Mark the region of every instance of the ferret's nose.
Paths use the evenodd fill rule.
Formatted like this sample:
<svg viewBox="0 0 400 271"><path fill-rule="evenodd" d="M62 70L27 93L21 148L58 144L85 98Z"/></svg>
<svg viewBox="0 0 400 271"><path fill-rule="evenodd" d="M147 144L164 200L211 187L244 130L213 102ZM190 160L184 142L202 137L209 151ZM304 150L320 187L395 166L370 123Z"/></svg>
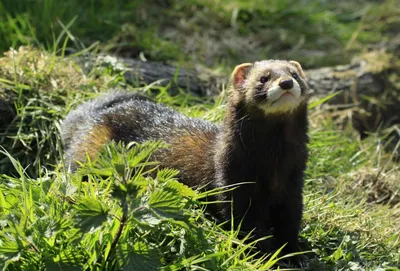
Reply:
<svg viewBox="0 0 400 271"><path fill-rule="evenodd" d="M291 79L285 79L279 82L279 86L283 89L287 90L292 88L293 86L293 80Z"/></svg>

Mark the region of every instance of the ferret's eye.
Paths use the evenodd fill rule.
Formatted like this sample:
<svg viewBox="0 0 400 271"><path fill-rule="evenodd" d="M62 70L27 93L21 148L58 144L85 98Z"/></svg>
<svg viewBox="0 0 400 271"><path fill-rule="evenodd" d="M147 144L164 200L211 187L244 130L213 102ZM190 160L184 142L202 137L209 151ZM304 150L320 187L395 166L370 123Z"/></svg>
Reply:
<svg viewBox="0 0 400 271"><path fill-rule="evenodd" d="M267 76L263 76L260 78L260 82L263 84L267 82L268 82L269 78Z"/></svg>
<svg viewBox="0 0 400 271"><path fill-rule="evenodd" d="M296 80L299 80L299 77L297 73L292 73L292 77Z"/></svg>

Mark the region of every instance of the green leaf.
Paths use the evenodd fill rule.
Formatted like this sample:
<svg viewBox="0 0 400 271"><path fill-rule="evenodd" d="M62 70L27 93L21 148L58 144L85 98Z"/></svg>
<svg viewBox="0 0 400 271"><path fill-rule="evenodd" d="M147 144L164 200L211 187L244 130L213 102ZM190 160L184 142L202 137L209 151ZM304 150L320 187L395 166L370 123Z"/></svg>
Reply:
<svg viewBox="0 0 400 271"><path fill-rule="evenodd" d="M137 208L141 203L142 202L142 198L141 197L144 189L147 189L144 187L140 186L135 183L130 183L130 182L126 184L119 183L121 184L119 184L113 185L112 192L112 196L118 200L120 204L120 206L124 206L127 202L130 207L130 210Z"/></svg>
<svg viewBox="0 0 400 271"><path fill-rule="evenodd" d="M18 262L21 258L20 249L17 244L17 242L2 238L0 241L0 266L2 270L6 270L8 265L9 265L14 262Z"/></svg>
<svg viewBox="0 0 400 271"><path fill-rule="evenodd" d="M156 209L161 209L168 212L174 212L180 208L181 206L181 199L174 190L170 191L162 190L156 190L151 196L148 203L151 208Z"/></svg>
<svg viewBox="0 0 400 271"><path fill-rule="evenodd" d="M82 270L82 266L83 266L82 262L84 258L82 254L78 254L80 252L70 248L66 248L62 250L61 250L59 254L55 257L53 258L47 257L45 264L47 270L62 270L75 271Z"/></svg>
<svg viewBox="0 0 400 271"><path fill-rule="evenodd" d="M143 209L134 213L134 218L138 220L141 223L145 223L149 225L150 226L154 226L159 224L163 221L162 220L155 216L155 214L151 212L151 211L147 209Z"/></svg>
<svg viewBox="0 0 400 271"><path fill-rule="evenodd" d="M184 199L174 190L168 190L165 189L156 191L151 195L148 203L151 210L155 212L158 215L165 218L183 219L184 215L182 209L184 203Z"/></svg>
<svg viewBox="0 0 400 271"><path fill-rule="evenodd" d="M10 255L6 257L9 258L16 256L19 252L20 248L18 247L17 242L6 239L1 239L0 254L2 256Z"/></svg>
<svg viewBox="0 0 400 271"><path fill-rule="evenodd" d="M1 256L0 259L0 266L1 270L5 271L6 269L7 271L7 267L14 262L19 262L21 258L19 252L16 256L9 259L3 261Z"/></svg>
<svg viewBox="0 0 400 271"><path fill-rule="evenodd" d="M53 270L72 271L78 271L82 270L82 266L75 265L67 263L59 262L55 262L50 260L46 260L45 263L46 270Z"/></svg>
<svg viewBox="0 0 400 271"><path fill-rule="evenodd" d="M174 180L171 180L166 183L166 188L174 191L181 196L186 197L193 198L196 196L196 192L195 191L184 184L178 181Z"/></svg>
<svg viewBox="0 0 400 271"><path fill-rule="evenodd" d="M158 190L154 192L151 196L149 200L149 205L153 208L161 208L174 210L179 209L181 201L181 196L180 198L176 192L177 191L171 190L169 191L164 189L162 190Z"/></svg>
<svg viewBox="0 0 400 271"><path fill-rule="evenodd" d="M179 174L179 171L175 169L165 168L160 170L157 173L156 179L164 182L170 180L175 177Z"/></svg>
<svg viewBox="0 0 400 271"><path fill-rule="evenodd" d="M146 243L141 242L137 242L132 246L126 243L117 247L117 257L119 266L123 270L148 271L158 270L161 266L160 255L154 250L150 250Z"/></svg>
<svg viewBox="0 0 400 271"><path fill-rule="evenodd" d="M134 168L132 167L140 166L144 166L140 164L138 164L146 160L150 156L152 152L156 150L160 144L159 142L148 142L150 143L143 144L139 146L135 146L134 149L129 152L129 157L128 155L129 163L129 167Z"/></svg>
<svg viewBox="0 0 400 271"><path fill-rule="evenodd" d="M79 222L78 224L82 231L85 232L96 230L98 230L107 219L109 210L105 206L105 205L96 198L87 197L80 200L75 206L76 212L77 210L76 216Z"/></svg>
<svg viewBox="0 0 400 271"><path fill-rule="evenodd" d="M325 97L317 100L313 102L308 105L308 108L311 109L317 106L326 102L327 101L328 101L341 93L341 91L337 92L332 93Z"/></svg>
<svg viewBox="0 0 400 271"><path fill-rule="evenodd" d="M1 189L0 191L0 215L7 214L9 213L9 208L11 207L11 203L10 205L6 200L5 196L3 194Z"/></svg>

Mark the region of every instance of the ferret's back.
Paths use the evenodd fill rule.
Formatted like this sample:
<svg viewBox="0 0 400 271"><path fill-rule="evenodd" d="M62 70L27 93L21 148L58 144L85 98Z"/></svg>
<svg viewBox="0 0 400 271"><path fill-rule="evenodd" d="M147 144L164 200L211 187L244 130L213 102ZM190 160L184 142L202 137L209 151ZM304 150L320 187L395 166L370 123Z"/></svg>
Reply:
<svg viewBox="0 0 400 271"><path fill-rule="evenodd" d="M172 109L161 104L156 103L144 97L134 93L114 92L98 97L79 106L75 110L68 114L65 120L62 124L62 138L64 143L66 164L71 166L72 170L76 168L76 161L83 161L87 155L93 159L105 143L112 140L116 141L131 142L142 142L148 140L162 140L170 143L178 138L182 136L192 135L196 136L206 134L208 136L217 134L218 127L210 122L200 119L188 117Z"/></svg>

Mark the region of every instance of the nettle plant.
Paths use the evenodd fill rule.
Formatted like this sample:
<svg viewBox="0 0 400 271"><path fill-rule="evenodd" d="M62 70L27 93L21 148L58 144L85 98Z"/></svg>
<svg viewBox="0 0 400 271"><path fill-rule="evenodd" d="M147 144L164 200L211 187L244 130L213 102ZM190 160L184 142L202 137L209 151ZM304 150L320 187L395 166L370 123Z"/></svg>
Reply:
<svg viewBox="0 0 400 271"><path fill-rule="evenodd" d="M205 217L202 201L208 195L221 191L196 192L176 180L177 171L172 169L158 169L156 162L149 161L152 152L158 148L166 147L164 143L156 142L127 145L112 143L105 146L96 161L89 161L73 174L61 171L47 172L39 179L31 179L24 175L23 169L15 159L8 155L20 174L19 178L1 175L0 190L0 265L3 270L226 270L239 267L268 269L276 263L276 255L272 255L267 261L265 257L256 257L250 249L255 243L245 244L237 239L237 231L227 232Z"/></svg>

